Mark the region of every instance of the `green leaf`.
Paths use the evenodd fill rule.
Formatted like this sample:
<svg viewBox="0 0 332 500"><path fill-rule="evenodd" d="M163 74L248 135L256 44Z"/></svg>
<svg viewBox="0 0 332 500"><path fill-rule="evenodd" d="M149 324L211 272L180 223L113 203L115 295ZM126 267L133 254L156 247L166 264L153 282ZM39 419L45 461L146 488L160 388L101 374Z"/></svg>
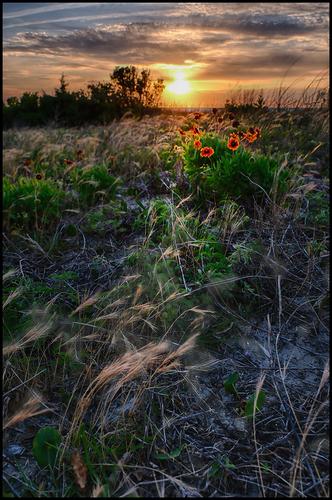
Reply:
<svg viewBox="0 0 332 500"><path fill-rule="evenodd" d="M261 410L265 401L265 394L263 391L259 391L258 396L257 394L256 408L254 408L255 406L256 393L255 393L247 400L245 408L245 416L252 418L254 414L255 413Z"/></svg>
<svg viewBox="0 0 332 500"><path fill-rule="evenodd" d="M239 378L239 374L238 372L234 372L224 381L224 385L225 391L231 394L235 394L236 396L237 392L235 386L235 385Z"/></svg>
<svg viewBox="0 0 332 500"><path fill-rule="evenodd" d="M233 463L229 461L228 457L226 457L224 463L225 464L223 464L226 469L232 470L236 469L236 467Z"/></svg>
<svg viewBox="0 0 332 500"><path fill-rule="evenodd" d="M49 466L53 468L55 464L56 460L57 453L61 442L61 436L58 430L54 428L50 427L44 427L38 431L33 441L33 454L38 463L42 467Z"/></svg>
<svg viewBox="0 0 332 500"><path fill-rule="evenodd" d="M207 475L208 479L217 475L220 474L221 468L219 463L217 462L213 462L209 470Z"/></svg>
<svg viewBox="0 0 332 500"><path fill-rule="evenodd" d="M181 446L168 453L159 453L155 454L155 458L159 459L160 460L167 460L172 459L177 457L181 454L182 448L182 446Z"/></svg>

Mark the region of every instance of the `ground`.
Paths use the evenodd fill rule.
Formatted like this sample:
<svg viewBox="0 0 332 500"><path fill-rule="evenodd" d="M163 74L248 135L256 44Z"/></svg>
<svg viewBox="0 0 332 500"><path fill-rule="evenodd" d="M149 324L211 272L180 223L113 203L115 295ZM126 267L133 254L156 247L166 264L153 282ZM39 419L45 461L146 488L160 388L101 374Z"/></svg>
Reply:
<svg viewBox="0 0 332 500"><path fill-rule="evenodd" d="M170 114L134 118L129 114L109 125L78 128L12 129L4 132L4 278L4 495L36 497L183 496L329 496L328 379L329 320L328 315L328 114L323 111L259 112L238 117L240 124L233 128L234 118L223 112L205 113L196 119L192 114ZM247 182L241 184L242 176L215 178L212 162L205 164L193 148L192 126L197 126L203 135L195 137L218 151L217 142L242 128L259 127L262 133L253 144L245 144L229 158L230 166L243 146L242 169L248 152ZM43 440L39 431L50 427L56 430Z"/></svg>

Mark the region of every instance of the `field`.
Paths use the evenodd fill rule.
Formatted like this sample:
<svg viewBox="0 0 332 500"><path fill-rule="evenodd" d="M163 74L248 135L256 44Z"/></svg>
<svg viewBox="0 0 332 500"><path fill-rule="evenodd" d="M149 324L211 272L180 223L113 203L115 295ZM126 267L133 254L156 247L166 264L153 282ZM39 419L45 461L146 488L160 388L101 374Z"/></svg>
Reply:
<svg viewBox="0 0 332 500"><path fill-rule="evenodd" d="M268 496L317 497L329 495L328 380L329 321L328 316L329 198L328 191L329 135L327 110L266 110L234 115L218 110L197 114L163 114L135 119L130 113L106 126L10 129L4 132L3 228L4 432L4 496L55 497L151 497Z"/></svg>

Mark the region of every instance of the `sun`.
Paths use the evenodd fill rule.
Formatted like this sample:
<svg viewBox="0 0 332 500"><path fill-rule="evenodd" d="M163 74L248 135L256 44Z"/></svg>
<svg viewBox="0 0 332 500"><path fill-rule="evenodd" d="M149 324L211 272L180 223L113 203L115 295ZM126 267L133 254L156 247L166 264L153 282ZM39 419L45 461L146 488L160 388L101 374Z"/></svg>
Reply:
<svg viewBox="0 0 332 500"><path fill-rule="evenodd" d="M175 79L171 84L169 84L167 88L169 92L173 93L177 95L182 95L186 94L190 92L190 86L188 81L186 81L184 76L182 72L177 72Z"/></svg>

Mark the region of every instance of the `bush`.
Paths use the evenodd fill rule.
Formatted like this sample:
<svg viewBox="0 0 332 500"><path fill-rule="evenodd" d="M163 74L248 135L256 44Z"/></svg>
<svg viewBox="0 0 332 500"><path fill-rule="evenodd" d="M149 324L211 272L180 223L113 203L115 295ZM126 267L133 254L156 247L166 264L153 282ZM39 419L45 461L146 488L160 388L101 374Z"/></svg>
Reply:
<svg viewBox="0 0 332 500"><path fill-rule="evenodd" d="M228 149L226 141L217 136L207 134L201 138L202 147L211 147L215 152L210 158L200 157L200 152L194 148L194 141L190 140L185 146L183 157L184 161L184 169L188 176L193 189L201 200L207 200L220 201L225 199L229 196L247 198L253 195L262 197L263 189L268 193L272 186L280 163L275 159L246 149L241 145L235 152ZM289 174L285 170L279 174L279 188L282 192L286 186L286 180Z"/></svg>
<svg viewBox="0 0 332 500"><path fill-rule="evenodd" d="M103 165L97 165L86 170L77 170L72 174L73 184L79 193L80 199L84 204L91 205L100 199L107 197L108 201L115 198L116 193L119 180L115 177L109 174L107 167Z"/></svg>
<svg viewBox="0 0 332 500"><path fill-rule="evenodd" d="M64 192L54 181L49 179L45 180L29 179L22 177L18 178L14 185L6 176L3 181L3 200L4 222L8 228L19 227L27 229L35 228L37 231L42 225L54 223L60 217L62 203L65 196Z"/></svg>

